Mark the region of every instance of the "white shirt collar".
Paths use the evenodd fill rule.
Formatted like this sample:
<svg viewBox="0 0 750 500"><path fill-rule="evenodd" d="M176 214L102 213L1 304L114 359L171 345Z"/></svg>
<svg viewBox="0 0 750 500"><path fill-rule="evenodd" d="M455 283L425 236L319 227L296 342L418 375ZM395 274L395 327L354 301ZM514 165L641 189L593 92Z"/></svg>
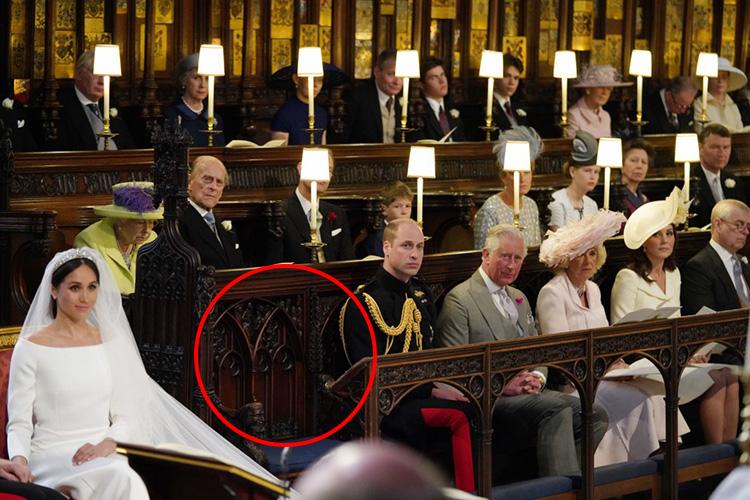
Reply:
<svg viewBox="0 0 750 500"><path fill-rule="evenodd" d="M424 97L435 115L439 116L440 107L443 107L444 111L446 112L444 105L444 99L437 100L427 96Z"/></svg>
<svg viewBox="0 0 750 500"><path fill-rule="evenodd" d="M491 279L486 273L480 265L478 270L483 280L489 291L490 295L496 294L500 289L505 288L499 286L493 281Z"/></svg>
<svg viewBox="0 0 750 500"><path fill-rule="evenodd" d="M384 108L386 107L386 103L390 97L394 97L394 107L391 109L395 109L395 102L396 98L395 96L391 96L382 91L378 86L376 82L375 85L377 92L380 106Z"/></svg>
<svg viewBox="0 0 750 500"><path fill-rule="evenodd" d="M308 213L311 209L311 201L305 198L301 193L299 189L299 187L295 188L295 193L302 207L303 213L304 213L306 218L308 217Z"/></svg>
<svg viewBox="0 0 750 500"><path fill-rule="evenodd" d="M97 102L89 99L74 85L74 89L76 94L79 101L83 106L87 106L89 104L97 104Z"/></svg>
<svg viewBox="0 0 750 500"><path fill-rule="evenodd" d="M502 107L504 107L505 103L511 100L507 97L503 96L498 92L494 92L494 97L500 105Z"/></svg>
<svg viewBox="0 0 750 500"><path fill-rule="evenodd" d="M719 174L715 174L707 169L701 164L701 167L703 171L709 186L712 185L714 178L719 178L720 181L720 171Z"/></svg>
<svg viewBox="0 0 750 500"><path fill-rule="evenodd" d="M733 264L732 259L735 255L731 253L719 243L712 239L708 242L711 246L717 253L726 267L727 265L729 269L732 269ZM730 272L730 277L732 274Z"/></svg>
<svg viewBox="0 0 750 500"><path fill-rule="evenodd" d="M205 217L205 215L210 212L196 203L190 198L188 198L188 201L199 214L201 218Z"/></svg>

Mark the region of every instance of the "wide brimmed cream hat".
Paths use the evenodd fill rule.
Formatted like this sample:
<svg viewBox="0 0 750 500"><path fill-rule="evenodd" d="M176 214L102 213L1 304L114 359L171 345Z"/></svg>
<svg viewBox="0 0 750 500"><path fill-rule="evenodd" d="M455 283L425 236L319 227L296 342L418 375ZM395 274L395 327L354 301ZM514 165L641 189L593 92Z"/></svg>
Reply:
<svg viewBox="0 0 750 500"><path fill-rule="evenodd" d="M748 79L744 72L730 63L728 59L721 57L718 60L718 71L727 71L729 75L727 91L730 92L743 88L747 83Z"/></svg>
<svg viewBox="0 0 750 500"><path fill-rule="evenodd" d="M163 219L163 207L155 208L153 199L154 193L154 187L152 182L124 182L112 186L113 196L113 203L108 205L98 206L94 207L94 212L99 216L126 219L151 220L159 220Z"/></svg>
<svg viewBox="0 0 750 500"><path fill-rule="evenodd" d="M546 239L542 242L539 252L539 261L553 269L567 263L591 249L600 245L608 238L618 234L626 218L622 213L605 210L601 210L595 213L587 215L583 219L567 224L556 231L548 231Z"/></svg>
<svg viewBox="0 0 750 500"><path fill-rule="evenodd" d="M634 211L627 220L624 230L624 242L629 249L634 250L641 247L648 238L670 224L683 224L687 217L689 203L685 200L682 192L679 188L675 187L670 195L664 200L650 202L643 205Z"/></svg>
<svg viewBox="0 0 750 500"><path fill-rule="evenodd" d="M623 87L633 85L633 82L623 82L620 73L611 65L593 65L583 68L580 73L576 82L572 87L580 88L603 87Z"/></svg>

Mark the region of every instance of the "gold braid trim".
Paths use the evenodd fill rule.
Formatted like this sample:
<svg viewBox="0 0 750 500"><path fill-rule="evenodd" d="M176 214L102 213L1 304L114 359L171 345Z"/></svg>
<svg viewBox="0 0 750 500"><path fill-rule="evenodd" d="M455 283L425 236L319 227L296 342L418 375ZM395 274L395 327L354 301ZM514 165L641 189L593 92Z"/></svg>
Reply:
<svg viewBox="0 0 750 500"><path fill-rule="evenodd" d="M407 298L402 307L402 311L400 323L394 327L389 326L384 320L382 314L376 301L366 293L363 294L367 308L377 327L387 336L385 354L389 354L391 347L396 336L404 335L404 346L402 352L409 352L413 333L415 336L418 350L422 351L422 336L420 326L422 315L416 304L412 298Z"/></svg>

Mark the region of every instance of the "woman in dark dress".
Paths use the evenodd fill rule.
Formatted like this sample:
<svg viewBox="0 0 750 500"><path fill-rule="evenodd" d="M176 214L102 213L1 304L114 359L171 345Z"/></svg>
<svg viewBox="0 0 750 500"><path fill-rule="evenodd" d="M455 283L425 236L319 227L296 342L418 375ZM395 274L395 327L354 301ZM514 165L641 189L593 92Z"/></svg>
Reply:
<svg viewBox="0 0 750 500"><path fill-rule="evenodd" d="M272 140L280 139L287 140L288 145L310 144L309 132L304 129L309 128L308 112L308 86L306 77L298 77L295 66L291 79L294 83L295 93L275 114L271 124ZM326 144L326 129L328 125L328 112L318 104L316 99L314 102L315 128L320 130L315 132L315 144ZM315 77L313 89L314 97L318 96L323 86L323 77Z"/></svg>
<svg viewBox="0 0 750 500"><path fill-rule="evenodd" d="M175 123L180 118L182 127L188 131L193 139L193 147L208 147L208 134L202 131L208 130L208 118L207 105L203 104L208 94L208 87L207 76L197 74L198 62L198 52L185 57L178 62L176 70L178 84L183 94L165 110L165 120ZM213 145L219 147L225 146L226 141L223 133L218 133L213 136ZM223 131L224 127L223 121L219 114L214 113L214 130Z"/></svg>

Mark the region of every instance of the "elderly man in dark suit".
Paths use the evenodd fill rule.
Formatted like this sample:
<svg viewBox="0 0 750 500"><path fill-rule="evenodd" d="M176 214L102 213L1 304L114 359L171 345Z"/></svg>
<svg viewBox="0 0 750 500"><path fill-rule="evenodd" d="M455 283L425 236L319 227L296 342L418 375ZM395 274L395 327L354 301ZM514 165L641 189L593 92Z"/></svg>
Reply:
<svg viewBox="0 0 750 500"><path fill-rule="evenodd" d="M274 237L268 243L267 262L289 262L303 263L312 261L312 251L302 245L310 241L311 199L311 182L300 179L293 195L286 201L285 208L286 215L283 226L283 235L278 239ZM339 207L323 200L319 200L318 213L318 228L320 241L325 244L317 258L321 261L353 260L355 257L346 212ZM320 195L327 190L329 183L317 181L317 190ZM334 166L333 157L329 153L329 163L330 177L333 177ZM301 173L301 161L297 166L297 173Z"/></svg>
<svg viewBox="0 0 750 500"><path fill-rule="evenodd" d="M57 146L60 150L103 150L105 146L105 140L96 136L103 130L103 96L104 92L103 77L93 74L94 50L87 50L79 58L76 65L74 76L74 87L61 92L59 98L63 107ZM119 118L110 116L110 127L112 132L119 135L107 141L107 150L135 148L131 134L126 124Z"/></svg>
<svg viewBox="0 0 750 500"><path fill-rule="evenodd" d="M510 54L503 54L503 78L495 80L493 106L493 122L500 130L494 133L493 139L497 138L499 132L509 129L515 126L526 125L526 113L518 105L518 98L516 94L520 85L520 76L523 72L524 67L522 61Z"/></svg>
<svg viewBox="0 0 750 500"><path fill-rule="evenodd" d="M229 224L225 224L214 215L213 210L220 200L224 189L229 184L229 178L225 167L219 159L211 156L199 156L192 162L188 187L188 205L184 209L179 220L179 230L185 241L199 252L202 264L213 266L218 269L243 267L244 263L237 239Z"/></svg>
<svg viewBox="0 0 750 500"><path fill-rule="evenodd" d="M642 129L644 134L663 134L686 133L694 131L692 104L698 91L691 77L681 76L672 79L666 87L657 92L646 97L643 104L643 120L647 122Z"/></svg>
<svg viewBox="0 0 750 500"><path fill-rule="evenodd" d="M508 340L537 335L534 319L527 297L520 291L510 286L519 274L526 255L526 249L522 234L513 225L499 224L489 230L482 252L482 265L471 277L454 288L446 296L438 320L436 341L439 345L451 346L499 340ZM554 391L542 391L545 384L544 368L531 371L523 370L510 380L495 404L494 413L495 429L513 429L513 436L500 432L500 437L504 442L498 449L510 455L535 442L539 474L545 476L581 474L576 450L583 432L580 416L580 399ZM595 445L601 440L607 428L607 419L604 411L595 407L594 418Z"/></svg>
<svg viewBox="0 0 750 500"><path fill-rule="evenodd" d="M728 199L717 202L711 214L711 239L708 245L689 260L682 270L681 301L683 314L693 314L705 306L717 311L737 309L750 306L749 292L750 272L746 258L736 253L744 248L750 227L750 208L740 200Z"/></svg>
<svg viewBox="0 0 750 500"><path fill-rule="evenodd" d="M719 124L711 123L702 129L698 137L701 168L695 169L693 175L697 175L700 180L698 192L692 208L696 213L695 226L704 226L712 222L711 215L714 205L719 201L725 199L735 199L746 202L746 195L743 183L740 179L726 172L726 167L729 161L731 153L731 134L727 128Z"/></svg>
<svg viewBox="0 0 750 500"><path fill-rule="evenodd" d="M425 139L439 140L455 128L447 142L457 142L465 140L464 127L458 110L454 108L448 96L449 90L448 78L445 71L443 63L439 58L429 57L422 61L420 70L422 85L424 116L422 126L412 134L410 134L410 141Z"/></svg>
<svg viewBox="0 0 750 500"><path fill-rule="evenodd" d="M395 76L395 68L396 54L394 50L386 49L378 56L373 72L373 78L353 90L348 101L348 109L344 136L338 140L347 143L393 143L397 141L396 128L400 126L401 107L398 96L402 89L403 82L401 78Z"/></svg>

